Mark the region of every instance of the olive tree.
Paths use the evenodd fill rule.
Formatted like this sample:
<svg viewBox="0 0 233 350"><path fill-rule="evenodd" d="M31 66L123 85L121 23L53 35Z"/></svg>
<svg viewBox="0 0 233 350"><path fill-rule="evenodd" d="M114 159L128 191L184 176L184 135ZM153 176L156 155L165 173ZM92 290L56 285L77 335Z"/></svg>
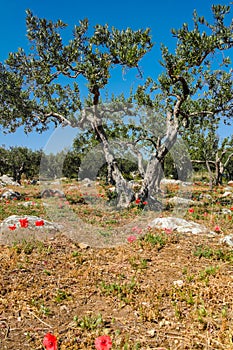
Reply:
<svg viewBox="0 0 233 350"><path fill-rule="evenodd" d="M196 129L196 132L193 131L188 134L186 138L188 145L192 164L196 164L200 166L204 166L207 170L209 175L209 185L211 190L214 184L216 186L222 184L223 178L229 171L233 157L233 137L225 137L222 141L217 133L217 127L213 124L208 126L208 128L202 128Z"/></svg>
<svg viewBox="0 0 233 350"><path fill-rule="evenodd" d="M177 42L176 47L173 53L169 52L168 47L162 46L162 52L163 60L161 63L164 68L164 72L159 76L157 81L152 81L152 79L148 79L146 84L138 88L137 95L138 104L149 104L155 109L159 110L162 118L165 120L166 126L164 134L157 139L155 151L152 154L145 175L145 180L139 194L142 198L148 196L160 182L161 172L156 171L166 155L172 148L179 137L185 129L189 129L193 125L200 125L207 120L216 120L220 118L228 119L232 117L233 107L232 99L233 88L231 63L230 58L226 56L227 52L231 50L233 45L233 24L232 20L228 18L230 11L230 6L212 5L213 20L210 24L204 17L200 17L194 10L193 19L193 26L191 29L186 23L178 30L173 29L172 33ZM147 127L150 123L153 128L153 118L147 121Z"/></svg>

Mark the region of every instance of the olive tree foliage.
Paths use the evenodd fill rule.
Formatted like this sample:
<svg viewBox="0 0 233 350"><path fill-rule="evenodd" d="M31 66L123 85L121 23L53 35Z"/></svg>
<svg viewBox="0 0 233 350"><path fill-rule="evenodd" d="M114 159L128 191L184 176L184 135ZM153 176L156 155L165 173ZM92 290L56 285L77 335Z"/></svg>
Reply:
<svg viewBox="0 0 233 350"><path fill-rule="evenodd" d="M136 198L146 201L152 206L157 204L154 194L159 190L165 157L171 150L183 129L189 127L192 123L196 125L206 118L229 118L232 114L232 70L228 68L231 60L225 54L233 47L233 24L229 22L230 6L214 5L212 9L213 19L209 22L194 11L192 29L186 23L178 30L171 30L176 43L176 49L172 54L167 47L162 46L162 73L155 82L150 78L126 99L122 96L113 98L104 110L100 93L108 83L112 68L119 66L139 69L139 61L153 47L149 29L133 31L129 28L125 30L109 29L108 25L96 25L91 36L87 19L82 21L73 29L73 38L67 44L63 42L61 34L66 25L60 20L55 23L45 19L39 19L28 10L27 14L27 34L30 44L29 54L22 49L15 53L11 53L1 69L2 80L1 123L6 130L13 131L20 125L24 125L26 131L36 130L41 132L49 127L50 123L75 126L92 131L101 145L108 170L108 178L115 183L118 196L118 205L123 208ZM114 131L116 135L123 133L126 139L124 146L128 148L133 147L143 181L140 189L136 194L123 176L117 163L117 155L112 152L109 136ZM79 78L85 78L89 95L83 100L81 96ZM141 141L148 151L148 161L146 167L142 163L142 159L139 145ZM124 126L123 121L125 116L131 116L130 125ZM113 113L117 104L122 106L122 113ZM119 155L123 149L119 144ZM135 120L141 120L138 126ZM136 103L138 108L131 108ZM66 78L61 82L60 77ZM154 133L155 127L159 131Z"/></svg>
<svg viewBox="0 0 233 350"><path fill-rule="evenodd" d="M2 124L6 129L13 131L20 125L25 125L25 131L30 131L35 128L39 131L45 130L51 123L75 126L79 126L79 116L77 112L86 106L86 102L81 100L78 78L82 77L86 79L88 91L93 97L89 102L96 105L99 101L100 92L108 83L110 76L110 70L116 65L130 67L137 67L139 61L152 46L149 34L149 29L134 31L129 28L121 32L113 27L110 31L107 25L96 25L93 34L89 36L89 25L87 19L81 21L73 30L73 37L67 44L63 43L61 32L67 25L60 20L55 23L49 20L37 18L28 9L26 19L27 35L30 45L29 54L21 48L15 53L10 53L2 73L10 83L5 85L6 91L2 93L6 99L5 106L2 102ZM66 78L67 86L61 81L61 77Z"/></svg>

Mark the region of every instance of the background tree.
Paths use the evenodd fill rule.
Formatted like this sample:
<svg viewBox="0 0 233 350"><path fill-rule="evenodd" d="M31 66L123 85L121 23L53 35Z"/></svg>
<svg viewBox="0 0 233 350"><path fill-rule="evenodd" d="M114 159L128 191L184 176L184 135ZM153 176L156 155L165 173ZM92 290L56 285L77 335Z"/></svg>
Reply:
<svg viewBox="0 0 233 350"><path fill-rule="evenodd" d="M233 154L232 141L233 143L232 137L227 137L221 140L218 134L218 127L219 129L218 121L214 120L208 120L204 125L200 126L198 124L189 129L188 133L183 133L183 137L187 142L192 163L197 166L197 170L204 165L204 169L208 171L210 188L211 190L213 187L213 185L217 185L222 184L223 178L228 172L228 168L230 167Z"/></svg>
<svg viewBox="0 0 233 350"><path fill-rule="evenodd" d="M7 166L8 153L7 149L4 147L0 147L0 175L3 175L8 173L8 164Z"/></svg>
<svg viewBox="0 0 233 350"><path fill-rule="evenodd" d="M214 164L215 166L215 185L217 185L222 184L223 178L226 174L230 174L230 166L232 162L233 158L233 140L232 136L230 140L230 138L225 138L222 142L219 148L216 153L215 158Z"/></svg>
<svg viewBox="0 0 233 350"><path fill-rule="evenodd" d="M42 150L37 151L33 151L26 147L11 147L8 149L1 147L0 150L1 160L0 162L1 174L8 174L13 177L14 181L20 182L23 174L27 179L38 178L39 176L39 170L42 153Z"/></svg>
<svg viewBox="0 0 233 350"><path fill-rule="evenodd" d="M80 156L75 150L69 150L66 155L64 162L62 172L63 170L63 176L67 177L71 179L73 178L78 179L78 177L80 166L81 161Z"/></svg>

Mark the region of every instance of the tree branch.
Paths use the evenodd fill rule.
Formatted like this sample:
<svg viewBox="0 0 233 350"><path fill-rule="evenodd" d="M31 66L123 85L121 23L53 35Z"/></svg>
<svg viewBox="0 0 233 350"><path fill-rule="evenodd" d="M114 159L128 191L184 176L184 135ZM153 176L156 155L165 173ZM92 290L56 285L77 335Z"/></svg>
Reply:
<svg viewBox="0 0 233 350"><path fill-rule="evenodd" d="M64 126L67 125L71 126L72 124L71 122L62 115L58 113L54 112L51 112L43 114L43 117L38 116L40 115L35 115L35 117L39 119L42 124L45 124L48 118L49 119L51 117L55 117L59 122L60 123Z"/></svg>

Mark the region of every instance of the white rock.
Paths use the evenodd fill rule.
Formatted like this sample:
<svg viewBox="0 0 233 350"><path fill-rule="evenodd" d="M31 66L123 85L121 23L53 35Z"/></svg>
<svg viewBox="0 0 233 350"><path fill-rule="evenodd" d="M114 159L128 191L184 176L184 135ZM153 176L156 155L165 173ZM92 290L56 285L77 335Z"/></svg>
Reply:
<svg viewBox="0 0 233 350"><path fill-rule="evenodd" d="M232 192L228 191L226 193L225 191L222 195L222 198L232 196Z"/></svg>
<svg viewBox="0 0 233 350"><path fill-rule="evenodd" d="M19 192L11 190L11 189L4 191L1 196L2 198L7 199L20 199L21 195Z"/></svg>
<svg viewBox="0 0 233 350"><path fill-rule="evenodd" d="M81 242L79 243L78 244L79 248L82 249L86 249L90 247L88 244Z"/></svg>
<svg viewBox="0 0 233 350"><path fill-rule="evenodd" d="M212 200L213 199L211 195L209 194L200 194L199 199L203 199Z"/></svg>
<svg viewBox="0 0 233 350"><path fill-rule="evenodd" d="M233 235L228 235L224 237L220 240L220 243L224 243L232 247L233 245Z"/></svg>
<svg viewBox="0 0 233 350"><path fill-rule="evenodd" d="M0 181L4 187L4 185L20 186L21 185L17 182L13 181L13 178L8 176L9 175L3 175L0 177Z"/></svg>
<svg viewBox="0 0 233 350"><path fill-rule="evenodd" d="M201 202L193 201L193 200L180 197L175 196L171 198L168 201L169 204L176 205L188 206L193 205L199 205L203 204Z"/></svg>
<svg viewBox="0 0 233 350"><path fill-rule="evenodd" d="M18 206L30 207L31 206L37 206L38 204L38 203L31 201L28 201L24 202L18 203Z"/></svg>
<svg viewBox="0 0 233 350"><path fill-rule="evenodd" d="M188 221L184 219L175 217L164 217L162 218L157 218L152 221L149 225L151 227L158 227L163 229L167 228L168 229L175 230L180 233L205 234L208 234L215 235L215 232L211 231L210 231L204 226L199 224L192 221Z"/></svg>
<svg viewBox="0 0 233 350"><path fill-rule="evenodd" d="M114 186L107 189L109 190L109 191L113 193L114 191L115 193L116 187Z"/></svg>
<svg viewBox="0 0 233 350"><path fill-rule="evenodd" d="M156 334L156 330L154 329L149 329L151 330L147 330L147 334L151 337L154 337Z"/></svg>
<svg viewBox="0 0 233 350"><path fill-rule="evenodd" d="M223 208L221 212L221 213L225 215L232 214L231 210L229 209Z"/></svg>
<svg viewBox="0 0 233 350"><path fill-rule="evenodd" d="M164 178L161 180L161 184L166 185L174 185L181 184L181 180L169 179Z"/></svg>
<svg viewBox="0 0 233 350"><path fill-rule="evenodd" d="M177 280L173 282L173 285L177 287L182 287L184 283L184 281L182 280Z"/></svg>
<svg viewBox="0 0 233 350"><path fill-rule="evenodd" d="M31 227L38 228L42 227L45 228L59 230L63 227L62 226L58 224L48 221L36 216L28 216L24 215L20 216L16 215L12 215L3 220L3 221L0 225L0 227L1 231L6 229L10 226L15 224L16 226L16 228L20 228L20 224L19 220L22 219L27 219L28 221L28 228L33 228ZM44 224L43 226L37 226L35 225L36 221L40 221L43 220Z"/></svg>
<svg viewBox="0 0 233 350"><path fill-rule="evenodd" d="M232 193L233 188L229 186L228 186L223 189L226 193L227 192L231 191Z"/></svg>
<svg viewBox="0 0 233 350"><path fill-rule="evenodd" d="M186 182L188 181L184 182L182 180L181 185L185 187L187 186L191 186L194 184L191 182Z"/></svg>

